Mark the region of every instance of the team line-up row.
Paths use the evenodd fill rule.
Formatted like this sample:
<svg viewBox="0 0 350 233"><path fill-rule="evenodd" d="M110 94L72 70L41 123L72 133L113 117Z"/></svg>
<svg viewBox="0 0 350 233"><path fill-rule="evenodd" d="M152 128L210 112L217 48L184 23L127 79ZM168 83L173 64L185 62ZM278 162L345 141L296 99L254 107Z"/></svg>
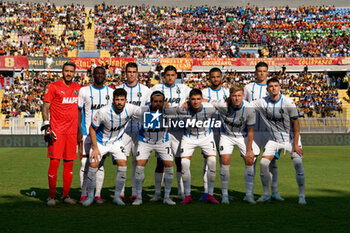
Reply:
<svg viewBox="0 0 350 233"><path fill-rule="evenodd" d="M173 160L175 160L178 195L182 205L192 203L191 192L191 176L190 169L191 157L196 147L201 148L204 159L203 177L204 193L200 200L219 205L213 195L216 175L216 155L218 150L220 157L220 175L222 187L222 203L229 204L228 186L230 175L230 157L235 146L239 149L245 164L245 172L246 194L243 201L251 203L271 201L271 199L283 201L277 190L277 160L281 150L289 151L294 164L299 191L299 204L305 204L305 177L302 161L303 152L301 148L299 129L298 112L293 100L280 94L281 87L278 79L272 78L268 80L268 67L266 63L261 62L256 65L256 81L243 87L235 86L227 90L222 87L222 71L218 68L213 68L209 73L210 87L203 90L191 89L183 84L174 84L178 74L175 67L167 66L163 71L164 84L158 84L150 89L137 82L138 68L135 63L128 63L126 67L126 83L113 90L105 85L106 73L104 67L96 67L93 72L93 84L82 88L72 81L75 71L75 65L67 62L63 67L61 80L48 85L44 98L43 113L45 140L49 142L48 155L50 159L49 176L50 195L47 205L56 205L55 194L58 166L62 158L64 166L63 175L63 203L76 204L69 196L73 162L77 157L75 147L79 145L82 157L81 162L80 177L82 193L80 202L86 207L94 203L103 203L101 196L104 174L103 162L106 156L110 154L118 168L113 203L125 206L124 193L128 155L132 153L132 205L142 205L142 185L145 177L144 172L145 166L152 151L156 151L157 163L155 174L155 193L151 201L161 200L161 186L164 179L164 203L171 205L177 204L170 198L171 189L174 175ZM260 174L264 193L256 201L253 194L255 167L261 147L264 151L260 163ZM172 124L180 126L179 121L190 123L190 127L165 127ZM206 124L209 121L221 124Z"/></svg>

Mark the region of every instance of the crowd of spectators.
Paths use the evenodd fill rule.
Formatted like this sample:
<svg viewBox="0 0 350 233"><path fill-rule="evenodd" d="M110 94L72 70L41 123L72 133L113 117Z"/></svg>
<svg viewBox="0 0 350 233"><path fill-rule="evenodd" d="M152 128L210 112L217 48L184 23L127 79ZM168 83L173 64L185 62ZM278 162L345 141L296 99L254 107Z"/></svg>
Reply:
<svg viewBox="0 0 350 233"><path fill-rule="evenodd" d="M282 93L293 98L298 106L299 112L301 117L331 117L336 115L336 112L342 113L342 102L338 97L337 86L337 82L333 82L325 73L315 73L303 72L296 74L292 74L280 72L278 73L271 73L270 77L275 77L279 79L282 85ZM59 79L60 73L44 72L36 72L26 70L22 76L15 77L12 85L6 86L2 103L1 113L8 117L24 116L25 117L34 117L40 110L46 86L50 83ZM223 87L229 88L235 85L245 85L255 80L254 73L241 73L232 70L223 72ZM209 87L208 74L204 72L200 73L189 72L179 74L183 82L190 87L202 89ZM125 83L125 75L123 71L117 74L107 72L106 85L114 88ZM140 73L138 78L139 82L149 87L151 87L161 80L160 76L152 72L147 73ZM92 79L87 75L79 72L74 80L84 86L92 84ZM342 84L344 84L348 77L340 78Z"/></svg>
<svg viewBox="0 0 350 233"><path fill-rule="evenodd" d="M24 3L0 1L0 55L25 56L67 56L68 51L78 48L84 49L85 7L80 5L65 5L61 7L57 7L49 2L43 3ZM64 28L62 32L58 28L60 24Z"/></svg>
<svg viewBox="0 0 350 233"><path fill-rule="evenodd" d="M219 7L206 7L208 6L177 8L173 7L133 6L111 6L104 4L95 6L94 11L96 42L98 49L109 49L112 55L118 57L188 57L196 58L211 57L248 57L252 56L259 57L323 57L350 56L350 8L336 8L332 6L322 6L318 7L304 6L294 9L287 7L263 8L254 6L223 8ZM256 54L239 52L239 46L253 44L262 47Z"/></svg>

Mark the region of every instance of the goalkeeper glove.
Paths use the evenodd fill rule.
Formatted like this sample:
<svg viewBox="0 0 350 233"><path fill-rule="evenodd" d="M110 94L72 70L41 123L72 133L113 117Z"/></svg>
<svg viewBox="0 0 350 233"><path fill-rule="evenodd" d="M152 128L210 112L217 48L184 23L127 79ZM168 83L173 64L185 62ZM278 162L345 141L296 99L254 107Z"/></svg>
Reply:
<svg viewBox="0 0 350 233"><path fill-rule="evenodd" d="M44 137L45 141L49 143L50 144L52 144L55 140L56 142L57 137L53 130L52 129L51 125L49 123L45 122L44 121L44 125L41 127L41 131L44 131Z"/></svg>

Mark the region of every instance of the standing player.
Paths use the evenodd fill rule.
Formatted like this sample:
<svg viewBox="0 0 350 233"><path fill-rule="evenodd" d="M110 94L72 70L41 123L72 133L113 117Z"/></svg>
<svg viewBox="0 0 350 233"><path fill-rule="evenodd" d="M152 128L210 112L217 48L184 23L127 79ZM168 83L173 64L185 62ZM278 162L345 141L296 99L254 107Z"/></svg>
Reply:
<svg viewBox="0 0 350 233"><path fill-rule="evenodd" d="M283 149L289 152L293 161L296 173L296 179L299 189L299 204L306 204L305 197L305 176L302 162L303 152L301 148L300 135L300 128L297 109L292 99L280 94L281 87L279 82L275 77L267 81L267 89L270 95L268 96L253 102L253 104L259 112L262 119L268 127L268 129L271 135L271 139L267 142L260 164L260 172L264 193L257 201L262 202L268 201L270 199L269 190L269 183L271 179L271 176L269 172L269 165L274 158L276 153L281 151Z"/></svg>
<svg viewBox="0 0 350 233"><path fill-rule="evenodd" d="M128 103L138 106L144 106L149 100L149 88L137 82L138 72L138 68L137 63L131 62L126 65L126 82L118 87L116 88L122 88L126 90L127 94L127 99ZM131 120L125 132L126 133L123 138L123 144L125 148L125 152L127 155L132 154L132 171L131 175L132 183L132 196L131 201L136 199L135 172L136 166L136 154L138 139L139 141L138 133L141 128L140 122L135 121ZM121 194L121 197L124 198L124 188Z"/></svg>
<svg viewBox="0 0 350 233"><path fill-rule="evenodd" d="M80 85L72 81L74 77L76 67L74 63L68 62L63 65L62 72L62 76L60 80L50 84L48 86L45 93L42 115L43 115L43 125L41 129L45 131L45 141L48 142L48 151L47 155L50 160L50 164L48 172L49 190L50 195L48 200L47 205L52 206L56 204L55 199L55 195L57 179L57 172L61 159L63 159L63 203L76 204L69 196L70 189L73 175L73 161L77 159L77 144L78 122L78 97Z"/></svg>
<svg viewBox="0 0 350 233"><path fill-rule="evenodd" d="M202 92L198 89L192 89L189 95L188 110L180 109L178 112L180 117L183 116L186 122L195 122L195 124L191 126L186 125L185 131L181 141L181 153L182 175L185 192L185 197L181 204L188 204L192 202L191 193L191 184L190 161L196 147L200 147L204 156L207 160L208 170L208 195L206 201L213 204L220 204L213 196L216 173L216 148L211 126L211 122L216 120L212 118L216 112L216 110L211 103L203 103ZM205 124L208 120L210 124Z"/></svg>
<svg viewBox="0 0 350 233"><path fill-rule="evenodd" d="M244 94L243 87L235 86L230 88L230 97L226 100L220 100L216 102L213 102L213 104L219 112L223 123L223 132L221 133L219 150L222 164L220 173L222 186L222 203L229 204L228 187L230 172L230 160L234 146L237 146L245 163L245 171L244 175L246 186L246 195L243 199L250 203L255 204L253 193L254 177L253 164L260 152L258 146L253 142L254 128L256 117L256 112L250 103L244 100Z"/></svg>
<svg viewBox="0 0 350 233"><path fill-rule="evenodd" d="M169 109L171 108L164 109L164 95L159 91L154 91L151 96L151 105L144 109L142 115L149 114L156 119L163 119L158 121L158 126L153 128L149 128L144 119L144 124L140 131L140 134L137 153L137 164L135 176L136 180L137 199L131 204L138 205L142 204L142 186L144 178L145 177L144 172L145 166L153 150L157 152L163 163L165 167L164 183L165 185L164 203L170 205L175 205L176 203L170 199L170 194L173 178L173 157L172 152L170 146L169 136L167 128L164 128L162 124L162 120L166 120L169 115L175 115L175 108Z"/></svg>
<svg viewBox="0 0 350 233"><path fill-rule="evenodd" d="M82 153L80 174L81 192L81 197L80 202L83 203L87 196L87 177L88 173L89 165L88 159L91 146L91 140L88 134L89 128L94 115L99 109L106 105L109 105L112 101L113 90L105 85L106 72L105 68L101 66L97 66L93 71L94 82L91 86L82 87L79 93L79 126L81 129L80 131L82 134L79 139L82 140ZM102 166L97 169L96 175L96 185L95 202L100 204L103 203L101 196L101 191L103 183L104 177L104 167Z"/></svg>
<svg viewBox="0 0 350 233"><path fill-rule="evenodd" d="M103 165L104 160L108 153L111 153L118 167L116 180L115 193L113 203L120 205L125 205L124 201L120 198L120 194L125 184L127 167L127 163L126 162L128 154L125 153L125 149L123 143L123 137L127 126L130 120L133 118L139 119L140 113L140 108L134 105L126 103L127 99L126 98L127 94L125 90L121 88L119 88L113 91L113 104L102 107L94 116L89 130L92 146L90 153L90 166L88 176L88 198L83 203L84 206L90 206L93 202L93 195L96 177L97 167Z"/></svg>
<svg viewBox="0 0 350 233"><path fill-rule="evenodd" d="M202 91L204 99L208 99L210 103L210 101L226 100L229 94L227 89L222 87L222 72L219 68L215 67L209 71L209 77L210 87L206 88ZM208 193L207 174L207 170L208 168L206 158L204 162L203 173L203 179L204 193L202 197L201 196L200 201L205 201L207 198ZM220 134L220 129L213 129L215 144L216 142L216 146L219 146ZM220 115L218 114L217 113L216 119L220 119ZM220 165L221 163L221 158L220 160Z"/></svg>
<svg viewBox="0 0 350 233"><path fill-rule="evenodd" d="M164 70L164 74L165 84L158 84L151 88L151 92L157 91L161 91L165 96L165 100L169 105L171 107L177 107L182 105L186 100L188 96L191 89L184 84L174 84L177 77L177 71L175 67L169 64ZM169 138L171 145L172 152L175 157L175 162L177 169L176 178L177 176L178 199L183 199L183 186L181 170L181 159L179 149L183 131L178 129L173 129L169 131ZM155 172L155 193L151 201L156 201L160 200L161 196L161 186L163 178L163 174L164 166L159 158L157 161L157 166Z"/></svg>
<svg viewBox="0 0 350 233"><path fill-rule="evenodd" d="M246 100L251 102L268 96L267 88L267 78L269 73L268 70L268 65L264 62L258 62L255 68L255 73L256 81L252 83L247 84L244 89L245 97ZM254 141L260 148L264 148L266 144L269 139L269 135L268 130L265 124L262 120L258 112L257 113L256 123L254 137ZM271 189L272 193L271 198L280 201L285 201L279 194L277 188L278 174L278 170L276 158L270 163L269 170L272 176ZM254 177L255 175L255 167L256 163L254 163Z"/></svg>

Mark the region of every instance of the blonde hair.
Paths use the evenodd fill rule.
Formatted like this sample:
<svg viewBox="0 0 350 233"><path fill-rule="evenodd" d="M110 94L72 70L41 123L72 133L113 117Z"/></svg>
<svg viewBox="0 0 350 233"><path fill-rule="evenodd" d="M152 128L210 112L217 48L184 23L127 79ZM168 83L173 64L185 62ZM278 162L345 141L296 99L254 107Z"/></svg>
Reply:
<svg viewBox="0 0 350 233"><path fill-rule="evenodd" d="M239 86L235 85L231 87L229 91L231 96L233 94L240 91L244 92L244 87L243 86Z"/></svg>

